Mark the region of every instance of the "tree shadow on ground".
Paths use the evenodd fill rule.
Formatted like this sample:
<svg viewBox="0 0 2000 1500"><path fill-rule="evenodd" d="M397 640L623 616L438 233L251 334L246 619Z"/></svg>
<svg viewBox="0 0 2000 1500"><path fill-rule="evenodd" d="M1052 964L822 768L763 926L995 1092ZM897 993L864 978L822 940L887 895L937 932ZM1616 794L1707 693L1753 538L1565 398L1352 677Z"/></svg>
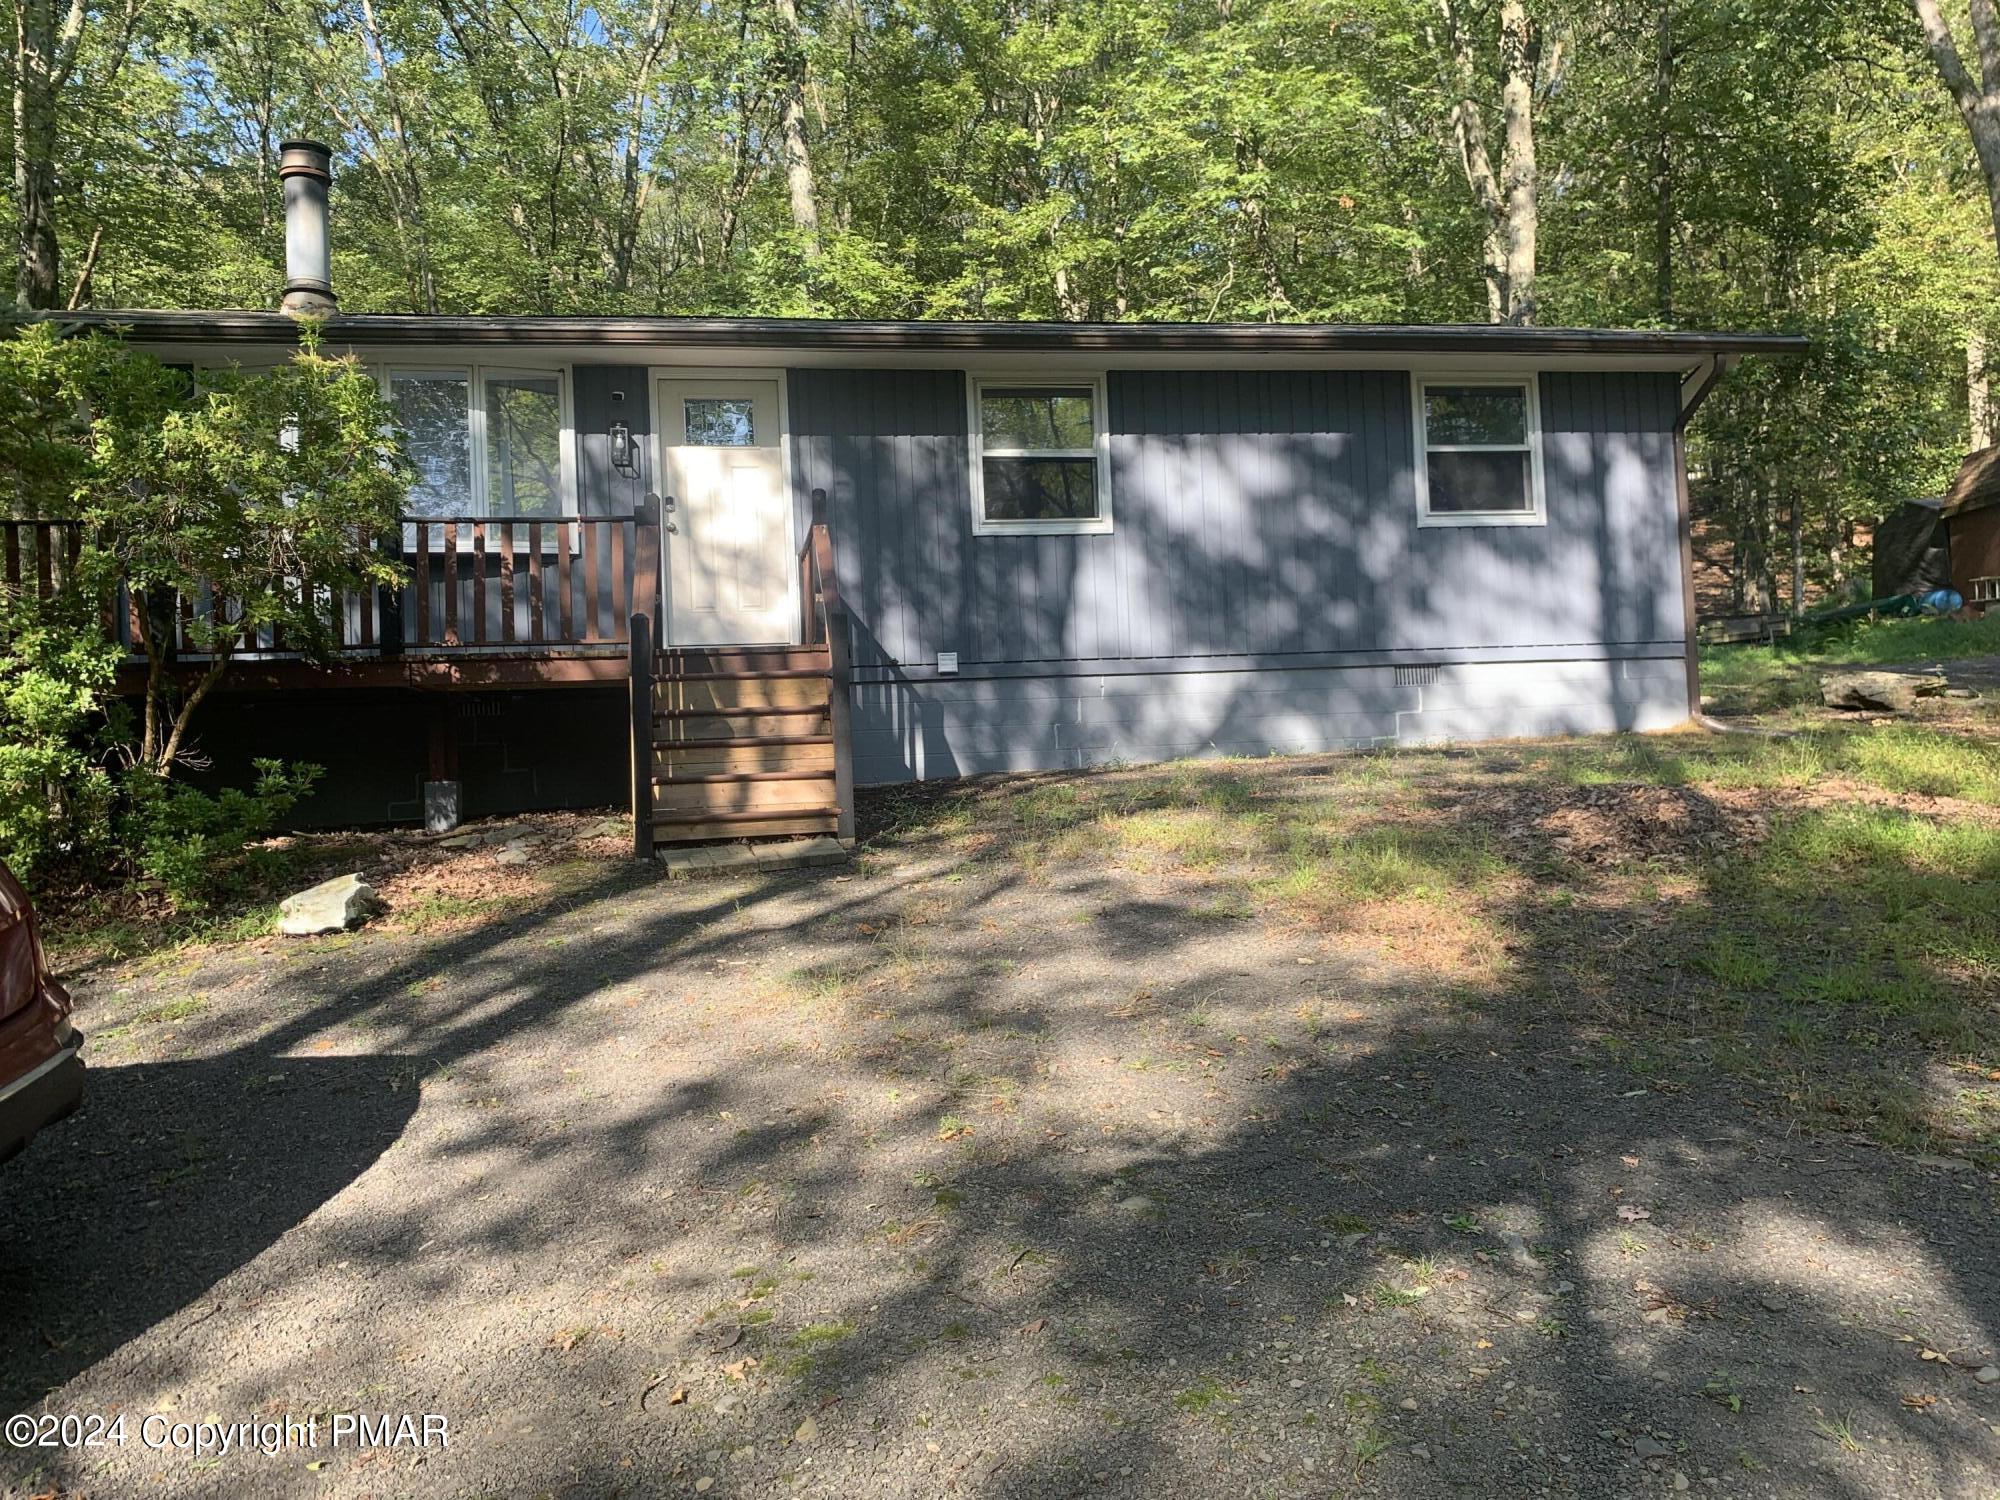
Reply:
<svg viewBox="0 0 2000 1500"><path fill-rule="evenodd" d="M1024 862L1007 827L1060 841L1081 822L992 808L956 843L899 810L895 858L846 882L805 875L678 886L609 878L521 919L415 945L357 945L277 984L288 998L253 1040L189 1030L233 1087L175 1091L190 1129L240 1130L246 1074L302 1069L294 1052L346 1027L427 1083L420 1174L328 1227L313 1254L274 1254L230 1282L228 1324L313 1304L329 1256L361 1266L381 1297L447 1308L441 1369L405 1375L411 1390L464 1411L473 1435L435 1480L573 1495L649 1495L718 1472L729 1489L891 1494L1616 1493L1671 1483L1793 1495L1953 1494L2000 1470L1987 1396L1961 1367L1992 1358L2000 1271L1980 1229L1991 1182L1839 1137L1802 1137L1743 1099L1748 1085L1606 1045L1614 994L1579 984L1577 960L1603 915L1551 925L1532 879L1481 895L1511 946L1507 967L1473 985L1270 918L1197 916L1220 877L1208 866L1135 873L1087 842ZM287 1092L290 1135L363 1126L344 1173L299 1183L287 1207L170 1194L177 1229L241 1216L248 1239L131 1308L63 1310L76 1357L40 1367L42 1390L134 1334L133 1349L83 1372L85 1392L156 1383L212 1346L174 1314L376 1158L409 1109L383 1078L363 1111L320 1089ZM90 1173L62 1134L27 1160L36 1181L6 1208L18 1254L102 1235L93 1275L115 1305L149 1270L143 1171L114 1133L97 1137L120 1193L106 1206L63 1188ZM271 1345L201 1376L220 1409L244 1409L381 1361L357 1331ZM1299 790L1235 768L1216 774L1215 805L1270 828ZM1427 807L1444 832L1493 848L1488 809L1443 787ZM556 1304L497 1340L460 1337L491 1297L533 1298ZM1673 924L1639 923L1607 975L1668 964ZM1558 856L1526 831L1500 857L1533 878ZM555 1099L558 1074L601 1070L592 1092ZM1157 812L1181 794L1148 780L1132 804ZM544 1342L548 1319L611 1332ZM62 1287L50 1274L28 1304L46 1319Z"/></svg>
<svg viewBox="0 0 2000 1500"><path fill-rule="evenodd" d="M37 1139L5 1181L5 1212L0 1214L0 1264L7 1267L8 1294L0 1303L0 1407L21 1410L144 1330L169 1323L191 1362L197 1361L203 1296L359 1178L399 1138L418 1106L417 1076L406 1059L390 1056L253 1058L229 1052L208 1058L91 1068L84 1108Z"/></svg>

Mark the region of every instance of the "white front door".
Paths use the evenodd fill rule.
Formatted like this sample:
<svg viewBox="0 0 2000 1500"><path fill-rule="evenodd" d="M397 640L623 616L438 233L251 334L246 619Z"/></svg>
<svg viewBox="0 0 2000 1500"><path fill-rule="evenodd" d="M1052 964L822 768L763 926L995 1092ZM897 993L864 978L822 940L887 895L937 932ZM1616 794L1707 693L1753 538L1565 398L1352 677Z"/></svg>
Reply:
<svg viewBox="0 0 2000 1500"><path fill-rule="evenodd" d="M778 384L775 379L661 379L657 382L655 410L664 464L660 493L671 500L663 546L667 598L665 646L790 643L798 639L797 567L792 548L791 505L784 485Z"/></svg>

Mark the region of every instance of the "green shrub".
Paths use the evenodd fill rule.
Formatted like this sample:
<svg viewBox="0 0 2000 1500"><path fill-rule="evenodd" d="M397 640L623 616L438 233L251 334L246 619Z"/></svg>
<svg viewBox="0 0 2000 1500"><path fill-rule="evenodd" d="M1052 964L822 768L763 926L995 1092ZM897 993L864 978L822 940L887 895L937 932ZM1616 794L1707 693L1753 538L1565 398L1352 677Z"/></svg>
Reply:
<svg viewBox="0 0 2000 1500"><path fill-rule="evenodd" d="M98 872L108 856L113 785L105 766L106 732L103 703L116 674L120 648L106 641L95 613L75 609L75 594L42 604L25 595L0 598L0 858L30 886L44 885L59 872L85 878Z"/></svg>
<svg viewBox="0 0 2000 1500"><path fill-rule="evenodd" d="M157 883L180 909L199 909L244 884L262 862L262 851L247 847L270 834L321 774L321 767L305 765L289 767L276 760L255 760L256 780L249 790L229 788L213 794L139 768L125 779L126 808L120 827L121 842L140 875Z"/></svg>

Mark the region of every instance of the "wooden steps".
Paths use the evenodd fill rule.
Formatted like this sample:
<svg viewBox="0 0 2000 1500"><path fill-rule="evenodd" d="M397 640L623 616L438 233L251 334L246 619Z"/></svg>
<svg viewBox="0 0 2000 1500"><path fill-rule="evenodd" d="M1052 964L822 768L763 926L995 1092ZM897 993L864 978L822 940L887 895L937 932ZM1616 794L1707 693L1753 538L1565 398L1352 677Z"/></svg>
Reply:
<svg viewBox="0 0 2000 1500"><path fill-rule="evenodd" d="M835 787L838 760L832 724L833 684L831 652L820 647L739 647L659 652L655 657L652 688L651 825L655 844L840 833L840 810Z"/></svg>
<svg viewBox="0 0 2000 1500"><path fill-rule="evenodd" d="M799 556L799 602L804 644L653 648L656 624L645 612L632 614L628 639L634 854L653 859L658 846L674 846L681 863L724 860L731 867L762 860L748 840L832 840L834 849L854 844L854 808L847 685L849 679L848 626L836 579L823 490L813 491L813 521ZM725 860L720 850L685 847L727 843L734 852Z"/></svg>

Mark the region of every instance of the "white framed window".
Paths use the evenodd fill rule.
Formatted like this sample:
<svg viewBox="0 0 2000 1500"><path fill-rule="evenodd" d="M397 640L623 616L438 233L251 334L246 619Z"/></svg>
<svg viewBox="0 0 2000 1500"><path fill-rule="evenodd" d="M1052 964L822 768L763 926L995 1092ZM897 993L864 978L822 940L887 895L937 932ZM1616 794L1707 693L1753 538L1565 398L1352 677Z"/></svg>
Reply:
<svg viewBox="0 0 2000 1500"><path fill-rule="evenodd" d="M566 369L397 363L377 371L385 395L409 439L408 453L419 474L407 501L408 513L440 517L531 518L570 516L577 513L573 418Z"/></svg>
<svg viewBox="0 0 2000 1500"><path fill-rule="evenodd" d="M1543 525L1546 519L1538 393L1536 378L1481 376L1420 375L1412 378L1416 448L1415 479L1419 526Z"/></svg>
<svg viewBox="0 0 2000 1500"><path fill-rule="evenodd" d="M1104 377L1100 376L973 376L969 380L969 420L972 448L971 481L975 534L1095 534L1112 530Z"/></svg>

